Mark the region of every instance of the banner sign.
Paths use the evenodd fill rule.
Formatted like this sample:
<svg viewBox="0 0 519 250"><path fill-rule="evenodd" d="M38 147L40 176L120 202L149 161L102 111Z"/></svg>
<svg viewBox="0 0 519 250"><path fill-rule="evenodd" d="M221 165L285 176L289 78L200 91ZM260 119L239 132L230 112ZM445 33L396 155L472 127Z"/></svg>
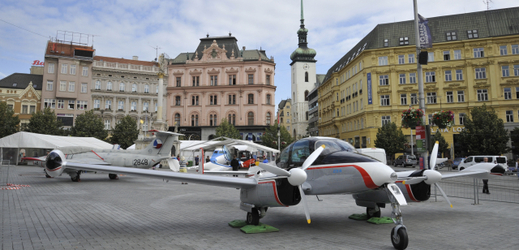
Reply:
<svg viewBox="0 0 519 250"><path fill-rule="evenodd" d="M421 48L432 48L432 39L430 31L428 24L428 20L420 15L418 13L419 20L418 24L419 34L420 43L419 43Z"/></svg>
<svg viewBox="0 0 519 250"><path fill-rule="evenodd" d="M372 104L372 88L371 83L372 85L371 80L371 73L367 73L367 84L368 94L367 92L368 96L368 104Z"/></svg>

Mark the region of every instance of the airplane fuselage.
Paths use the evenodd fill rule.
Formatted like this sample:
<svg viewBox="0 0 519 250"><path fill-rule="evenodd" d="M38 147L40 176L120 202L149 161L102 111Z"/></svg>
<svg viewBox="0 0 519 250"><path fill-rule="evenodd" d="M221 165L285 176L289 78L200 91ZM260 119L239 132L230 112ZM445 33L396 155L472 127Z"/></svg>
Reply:
<svg viewBox="0 0 519 250"><path fill-rule="evenodd" d="M148 154L136 153L140 151L107 150L96 150L98 151L93 151L75 154L67 156L68 159L79 160L83 160L87 163L89 159L94 159L103 161L113 166L133 167L138 168L144 168L144 169L152 167L157 164L162 160L168 158L168 156L156 155L152 156Z"/></svg>

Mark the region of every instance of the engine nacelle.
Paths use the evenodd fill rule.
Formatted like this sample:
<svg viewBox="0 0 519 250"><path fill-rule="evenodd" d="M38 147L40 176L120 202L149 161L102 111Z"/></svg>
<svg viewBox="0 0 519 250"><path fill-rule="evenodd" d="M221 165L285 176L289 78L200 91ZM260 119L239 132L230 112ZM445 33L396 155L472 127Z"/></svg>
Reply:
<svg viewBox="0 0 519 250"><path fill-rule="evenodd" d="M47 156L45 164L45 169L47 174L52 177L56 177L62 174L65 168L63 165L64 165L66 158L64 154L59 150L54 150Z"/></svg>

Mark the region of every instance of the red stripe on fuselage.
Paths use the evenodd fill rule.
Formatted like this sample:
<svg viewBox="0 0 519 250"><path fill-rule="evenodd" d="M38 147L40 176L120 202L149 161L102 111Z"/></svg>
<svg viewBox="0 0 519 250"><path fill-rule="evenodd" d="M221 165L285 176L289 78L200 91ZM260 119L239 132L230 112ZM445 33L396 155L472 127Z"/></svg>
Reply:
<svg viewBox="0 0 519 250"><path fill-rule="evenodd" d="M310 167L306 170L315 170L331 168L336 168L353 167L360 173L366 186L367 187L371 189L379 188L378 187L373 181L371 177L364 168L361 167L356 165L339 165L335 166L317 167Z"/></svg>
<svg viewBox="0 0 519 250"><path fill-rule="evenodd" d="M95 152L92 150L91 151L102 160L104 161L104 159Z"/></svg>
<svg viewBox="0 0 519 250"><path fill-rule="evenodd" d="M48 171L53 172L58 170L62 168L60 167L56 168L51 170L52 169L47 169Z"/></svg>
<svg viewBox="0 0 519 250"><path fill-rule="evenodd" d="M257 184L266 184L270 183L272 184L275 197L276 201L282 206L288 207L282 203L279 199L277 192L277 187L276 189L275 181L269 181L267 182L260 182Z"/></svg>
<svg viewBox="0 0 519 250"><path fill-rule="evenodd" d="M414 202L419 202L414 196L411 189L411 186L407 184L404 184L404 185L411 200L416 201ZM397 181L397 183L401 183L404 181Z"/></svg>

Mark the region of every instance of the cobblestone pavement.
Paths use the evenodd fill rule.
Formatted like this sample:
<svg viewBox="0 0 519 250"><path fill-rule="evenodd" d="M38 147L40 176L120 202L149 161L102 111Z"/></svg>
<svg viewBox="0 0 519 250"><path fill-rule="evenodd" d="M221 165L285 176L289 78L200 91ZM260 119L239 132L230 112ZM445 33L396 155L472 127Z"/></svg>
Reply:
<svg viewBox="0 0 519 250"><path fill-rule="evenodd" d="M117 180L110 180L106 174L82 174L82 182L74 183L66 176L49 179L45 178L41 168L26 166L10 167L9 183L31 186L14 190L0 190L1 202L1 227L0 246L1 250L16 249L393 249L389 236L394 224L375 225L362 221L349 220L348 216L355 213L365 213L365 208L356 206L351 195L320 196L321 202L311 196L307 196L313 224L307 225L302 206L283 208L271 208L262 222L278 228L279 232L260 234L246 234L226 224L232 220L245 219L246 213L239 209L239 190L193 184L184 185L176 182L169 182L132 176L122 176ZM517 235L518 221L517 204L490 202L483 202L479 205L471 205L471 200L452 198L454 208L450 208L440 197L437 202L412 203L402 209L409 236L409 249L515 249L517 245ZM382 216L390 216L391 209L382 209Z"/></svg>

